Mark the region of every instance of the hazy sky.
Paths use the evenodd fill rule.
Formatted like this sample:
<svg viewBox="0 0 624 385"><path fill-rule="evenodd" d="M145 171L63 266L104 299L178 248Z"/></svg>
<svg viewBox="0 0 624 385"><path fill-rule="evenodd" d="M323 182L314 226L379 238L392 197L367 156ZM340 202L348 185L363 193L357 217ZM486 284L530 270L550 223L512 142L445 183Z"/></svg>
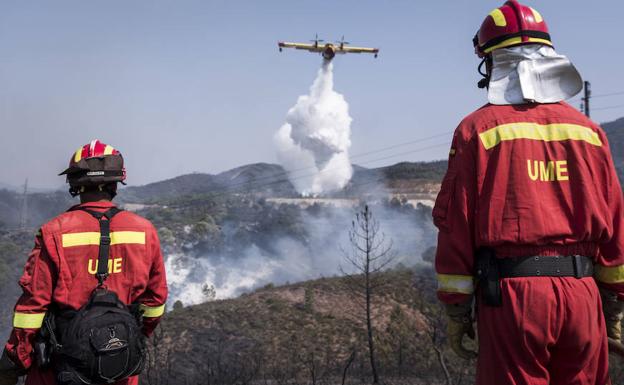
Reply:
<svg viewBox="0 0 624 385"><path fill-rule="evenodd" d="M276 161L273 136L299 95L307 93L322 58L300 51L277 52L277 40L306 41L316 34L330 41L344 36L354 44L381 47L379 59L363 55L340 56L334 61L336 89L349 101L353 120L352 154L363 154L453 130L462 117L485 102L485 94L477 88L476 60L470 41L485 16L503 1L479 0L398 1L360 0L167 1L151 0L69 0L39 1L3 0L0 5L0 182L20 185L27 176L34 186L55 187L65 182L55 175L63 169L74 149L96 137L118 148L126 157L129 184L138 185L194 171L214 173L247 163ZM595 95L624 92L622 22L624 3L620 0L585 1L577 0L528 1L541 12L549 24L557 50L573 60L585 78L592 82ZM353 162L370 168L403 160L444 159L448 150L443 137L354 158ZM595 98L593 118L601 123L624 115L624 95Z"/></svg>

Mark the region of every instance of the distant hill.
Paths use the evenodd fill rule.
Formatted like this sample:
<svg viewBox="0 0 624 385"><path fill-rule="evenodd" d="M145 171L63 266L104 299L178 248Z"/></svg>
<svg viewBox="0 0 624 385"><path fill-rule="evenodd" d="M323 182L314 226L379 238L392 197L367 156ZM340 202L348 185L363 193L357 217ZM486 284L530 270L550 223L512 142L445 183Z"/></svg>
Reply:
<svg viewBox="0 0 624 385"><path fill-rule="evenodd" d="M283 168L278 165L263 163L257 163L239 167L216 175L201 173L196 173L179 176L175 178L141 186L125 188L120 196L125 202L151 202L157 200L173 198L183 195L200 194L224 194L240 192L275 194L282 196L290 196L296 193Z"/></svg>
<svg viewBox="0 0 624 385"><path fill-rule="evenodd" d="M142 186L123 187L117 199L121 203L161 203L184 196L201 195L215 195L222 198L226 198L234 194L249 194L261 197L299 197L282 166L275 164L257 163L239 167L215 175L200 173L188 174ZM369 195L373 192L384 193L391 191L407 194L413 193L430 195L435 193L446 168L446 161L434 162L403 162L391 166L369 169L354 165L354 175L351 182L344 190L330 195L334 197L346 196L357 197ZM27 227L36 227L78 202L77 198L72 199L64 189L46 192L33 192L28 194L28 210ZM20 223L23 195L14 188L8 189L0 188L0 228L16 228Z"/></svg>
<svg viewBox="0 0 624 385"><path fill-rule="evenodd" d="M44 187L46 188L38 187L34 187L29 184L28 189L28 193L49 193L60 190L65 190L64 184L61 188L54 188ZM24 186L22 185L17 186L2 182L0 182L0 190L9 190L7 191L22 193Z"/></svg>
<svg viewBox="0 0 624 385"><path fill-rule="evenodd" d="M73 199L66 191L57 191L46 193L30 193L27 197L27 209L26 227L36 227L78 202L77 198ZM23 194L13 191L0 189L0 228L15 228L20 225L22 213L23 198Z"/></svg>
<svg viewBox="0 0 624 385"><path fill-rule="evenodd" d="M239 193L248 193L274 197L296 197L298 194L288 179L288 175L282 166L274 164L262 163L257 163L239 167L216 175L200 173L189 174L166 180L141 186L126 187L120 195L122 202L147 203L174 198L185 195L200 194L210 194L223 195ZM358 196L364 194L370 194L372 188L390 189L400 186L404 189L409 189L410 181L438 183L442 178L446 169L446 161L436 161L432 162L404 162L385 167L369 169L354 165L354 176L344 191L329 194L333 196ZM412 183L411 187L418 187Z"/></svg>
<svg viewBox="0 0 624 385"><path fill-rule="evenodd" d="M353 178L344 190L344 191L332 194L352 197L364 196L372 194L386 194L390 193L403 195L409 198L425 197L430 198L434 197L437 193L439 189L439 185L447 169L447 161L434 161L432 162L403 162L393 165L379 168L369 169L355 166Z"/></svg>
<svg viewBox="0 0 624 385"><path fill-rule="evenodd" d="M602 127L605 131L608 137L615 164L618 170L621 183L624 183L624 118L621 118L612 122L602 124Z"/></svg>
<svg viewBox="0 0 624 385"><path fill-rule="evenodd" d="M363 383L370 374L366 343L365 326L360 299L346 289L346 278L325 278L275 288L271 285L235 299L216 301L186 308L179 307L166 315L151 347L151 361L142 378L151 384L252 384L259 383L340 384L343 374L347 384ZM377 349L377 364L385 383L416 384L443 384L445 378L439 359L444 360L450 375L456 381L461 377L471 378L470 369L450 351L444 340L438 335L444 316L435 297L435 276L430 266L422 266L414 270L401 268L383 273L385 285L375 292L373 310Z"/></svg>
<svg viewBox="0 0 624 385"><path fill-rule="evenodd" d="M16 187L12 185L6 183L0 182L0 190L8 190L14 192L16 192L20 190Z"/></svg>

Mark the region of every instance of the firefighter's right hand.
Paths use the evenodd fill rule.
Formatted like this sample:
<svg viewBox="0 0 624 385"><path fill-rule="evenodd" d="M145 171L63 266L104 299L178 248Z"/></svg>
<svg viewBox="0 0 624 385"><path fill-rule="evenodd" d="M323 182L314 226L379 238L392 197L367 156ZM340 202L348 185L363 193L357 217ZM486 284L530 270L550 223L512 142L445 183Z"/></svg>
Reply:
<svg viewBox="0 0 624 385"><path fill-rule="evenodd" d="M460 357L464 359L473 359L477 357L477 353L472 350L466 349L463 344L463 338L465 335L474 340L475 338L475 331L473 326L472 313L472 309L470 303L464 304L446 305L447 314L448 318L447 335L451 349Z"/></svg>

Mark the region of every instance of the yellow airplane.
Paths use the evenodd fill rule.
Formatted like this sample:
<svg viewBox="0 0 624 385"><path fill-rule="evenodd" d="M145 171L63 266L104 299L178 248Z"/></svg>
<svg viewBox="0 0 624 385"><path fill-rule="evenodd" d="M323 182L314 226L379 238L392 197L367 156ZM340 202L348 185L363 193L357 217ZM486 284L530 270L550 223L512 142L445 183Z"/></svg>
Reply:
<svg viewBox="0 0 624 385"><path fill-rule="evenodd" d="M348 46L349 42L344 42L344 35L341 41L337 41L336 44L331 43L321 44L324 40L319 39L317 34L315 39L311 40L312 44L288 42L278 42L279 51L282 52L283 48L292 48L302 50L306 50L310 52L320 53L324 59L330 61L334 58L336 54L357 53L367 53L374 54L375 59L378 56L379 50L378 48L358 47Z"/></svg>

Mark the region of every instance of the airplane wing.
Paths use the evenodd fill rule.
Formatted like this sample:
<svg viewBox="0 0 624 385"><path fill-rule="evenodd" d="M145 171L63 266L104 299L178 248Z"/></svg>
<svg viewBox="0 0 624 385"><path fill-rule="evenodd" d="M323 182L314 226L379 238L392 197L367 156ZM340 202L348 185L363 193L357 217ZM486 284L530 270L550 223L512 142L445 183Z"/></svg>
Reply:
<svg viewBox="0 0 624 385"><path fill-rule="evenodd" d="M339 48L339 52L348 53L369 53L377 55L380 49L376 48L359 47L349 46L345 46L340 49Z"/></svg>
<svg viewBox="0 0 624 385"><path fill-rule="evenodd" d="M279 42L278 45L280 48L291 48L310 51L311 52L322 52L324 47L319 45L311 44L300 43L286 42Z"/></svg>

